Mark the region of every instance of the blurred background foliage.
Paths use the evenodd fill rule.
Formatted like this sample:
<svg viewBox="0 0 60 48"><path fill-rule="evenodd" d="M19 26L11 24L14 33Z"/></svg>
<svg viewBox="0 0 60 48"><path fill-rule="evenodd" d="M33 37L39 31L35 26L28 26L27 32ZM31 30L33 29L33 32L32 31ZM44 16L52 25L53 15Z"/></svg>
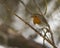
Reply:
<svg viewBox="0 0 60 48"><path fill-rule="evenodd" d="M30 24L35 27L32 22L30 11L32 13L39 13L39 11L37 7L36 8L36 3L38 5L44 15L45 10L46 12L46 13L44 17L45 17L49 24L51 28L51 29L53 32L56 45L59 47L60 43L59 44L60 40L60 0L46 0L47 4L47 7L45 2L44 0L34 0L37 2L35 2L32 0L22 0L25 4L27 6L23 6L23 4L21 4L20 0L0 0L0 44L2 44L6 45L8 41L6 41L10 38L15 39L16 37L16 33L15 35L16 32L20 34L18 35L21 35L25 37L27 39L29 39L31 35L35 34L33 35L37 34L30 28L20 20L12 14L15 12L26 21ZM34 40L40 44L41 43L40 38L39 40L39 42L37 38L39 38L41 37L33 38L35 37L32 38L33 40L36 39ZM29 10L26 9L29 8ZM17 38L19 38L18 36ZM47 11L46 9L47 8Z"/></svg>

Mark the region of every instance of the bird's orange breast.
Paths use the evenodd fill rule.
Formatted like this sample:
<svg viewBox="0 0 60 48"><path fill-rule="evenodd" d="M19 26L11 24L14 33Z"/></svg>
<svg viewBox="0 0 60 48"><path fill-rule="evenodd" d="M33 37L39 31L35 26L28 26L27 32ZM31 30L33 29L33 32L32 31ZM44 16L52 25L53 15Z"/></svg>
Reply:
<svg viewBox="0 0 60 48"><path fill-rule="evenodd" d="M33 19L33 23L36 24L40 24L41 22L40 18L36 16L34 16Z"/></svg>

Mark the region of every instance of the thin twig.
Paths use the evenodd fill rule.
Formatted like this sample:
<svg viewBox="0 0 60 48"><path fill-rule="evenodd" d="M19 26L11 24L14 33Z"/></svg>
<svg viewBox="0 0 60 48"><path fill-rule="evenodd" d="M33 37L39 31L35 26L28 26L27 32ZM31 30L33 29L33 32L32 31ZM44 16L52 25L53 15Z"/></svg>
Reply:
<svg viewBox="0 0 60 48"><path fill-rule="evenodd" d="M32 11L31 12L29 7L26 7L26 6L24 2L21 0L20 1L23 5L23 6L27 8L26 9L30 14L34 14Z"/></svg>
<svg viewBox="0 0 60 48"><path fill-rule="evenodd" d="M39 10L40 14L39 12L40 16L42 13L40 8L37 4L35 0L31 0L35 3L35 5Z"/></svg>
<svg viewBox="0 0 60 48"><path fill-rule="evenodd" d="M45 1L45 6L46 8L44 14L45 16L47 12L47 0L43 0Z"/></svg>
<svg viewBox="0 0 60 48"><path fill-rule="evenodd" d="M35 3L36 6L39 10L40 14L42 14L40 7L38 5L35 0L31 0ZM47 9L47 2L48 1L44 0L46 8L44 14L45 15L46 15Z"/></svg>
<svg viewBox="0 0 60 48"><path fill-rule="evenodd" d="M42 37L48 42L55 48L57 48L51 41L47 39L40 33L38 32L40 31L38 31L29 24L24 20L16 14L14 14L14 15L24 22L26 24L37 33Z"/></svg>
<svg viewBox="0 0 60 48"><path fill-rule="evenodd" d="M51 38L54 45L55 45L54 41L53 34L51 30L48 31L51 33Z"/></svg>

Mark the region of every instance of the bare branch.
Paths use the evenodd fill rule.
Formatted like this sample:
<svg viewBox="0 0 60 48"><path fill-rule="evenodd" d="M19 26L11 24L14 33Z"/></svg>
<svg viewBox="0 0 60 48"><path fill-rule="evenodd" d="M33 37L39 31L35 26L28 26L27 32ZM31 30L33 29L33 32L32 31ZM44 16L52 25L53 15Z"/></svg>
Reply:
<svg viewBox="0 0 60 48"><path fill-rule="evenodd" d="M47 39L40 33L38 32L40 31L38 31L29 24L24 20L16 14L14 14L14 15L24 22L26 24L37 33L42 37L49 43L55 48L57 48L51 41Z"/></svg>
<svg viewBox="0 0 60 48"><path fill-rule="evenodd" d="M47 12L47 0L43 0L45 1L45 6L46 8L44 14L45 16Z"/></svg>
<svg viewBox="0 0 60 48"><path fill-rule="evenodd" d="M26 7L26 9L30 14L34 14L30 9L30 8L26 6L22 0L19 1L24 5L22 6Z"/></svg>

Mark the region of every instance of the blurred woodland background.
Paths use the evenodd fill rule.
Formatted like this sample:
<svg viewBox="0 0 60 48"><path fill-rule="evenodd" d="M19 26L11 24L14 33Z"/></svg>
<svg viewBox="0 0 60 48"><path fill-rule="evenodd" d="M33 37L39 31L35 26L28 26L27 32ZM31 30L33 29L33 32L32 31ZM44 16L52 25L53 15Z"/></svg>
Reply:
<svg viewBox="0 0 60 48"><path fill-rule="evenodd" d="M60 48L60 0L35 0L35 3L34 0L0 0L0 48L53 48L51 44L50 46L50 43L46 41L45 44L45 46L43 46L43 38L39 35L37 35L39 34L35 32L34 29L31 28L28 24L29 24L37 30L38 30L35 26L32 21L32 17L31 19L32 14L30 13L36 13L34 14L40 13L37 7L37 6L40 8L41 12L45 15L44 16L46 19L51 28L53 34L55 45L58 47L56 48ZM25 21L23 21L20 19L19 18L20 17ZM19 16L19 17L16 16L16 14ZM37 5L36 7L36 3ZM28 23L25 23L26 22Z"/></svg>

